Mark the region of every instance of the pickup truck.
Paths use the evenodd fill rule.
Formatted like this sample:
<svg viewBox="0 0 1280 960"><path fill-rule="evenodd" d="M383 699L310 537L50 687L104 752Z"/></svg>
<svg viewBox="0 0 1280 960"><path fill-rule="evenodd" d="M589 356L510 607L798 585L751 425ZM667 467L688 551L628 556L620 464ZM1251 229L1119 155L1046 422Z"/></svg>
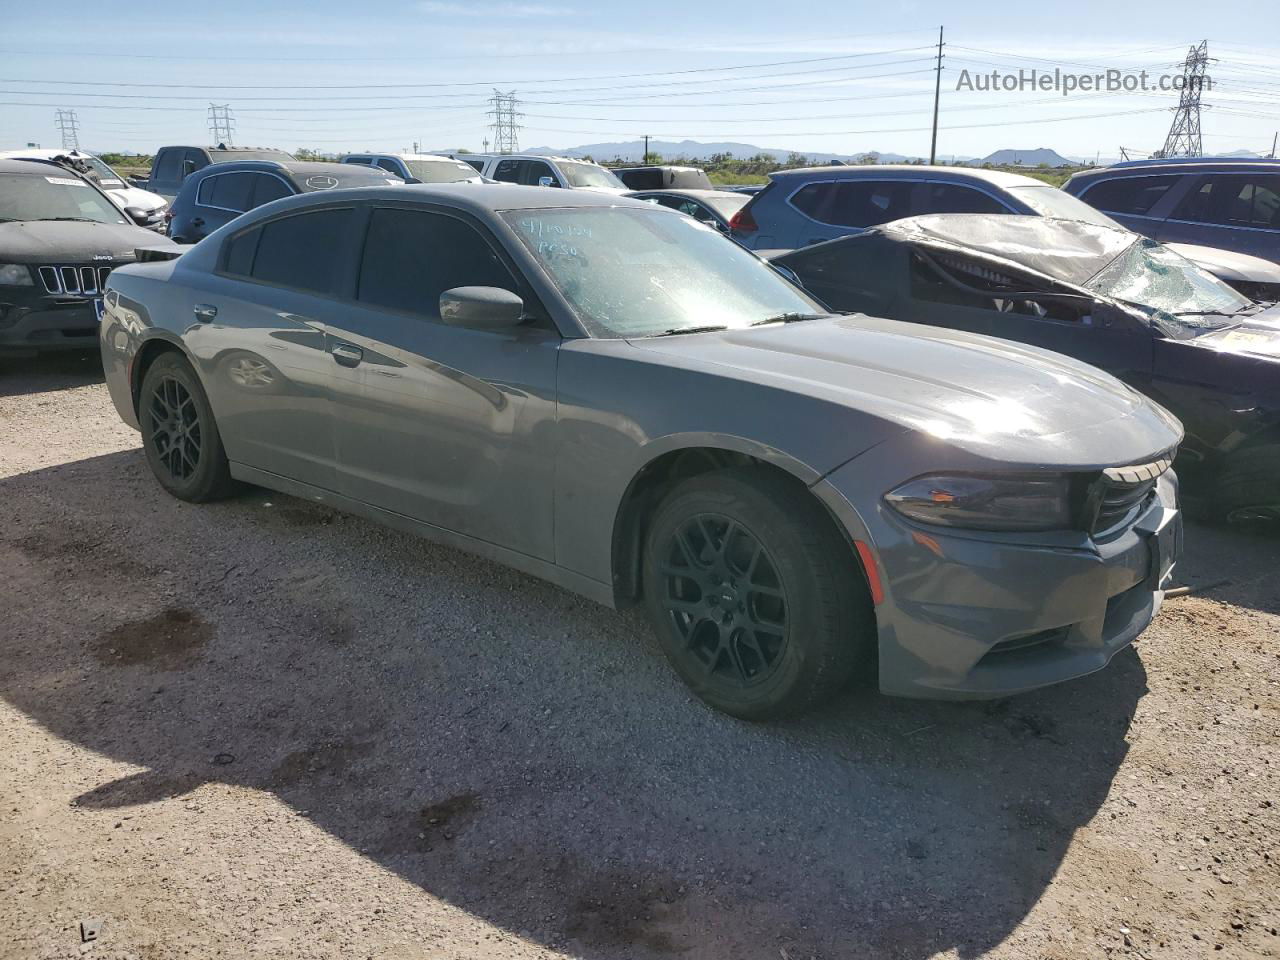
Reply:
<svg viewBox="0 0 1280 960"><path fill-rule="evenodd" d="M166 146L159 149L153 161L149 178L145 180L134 179L130 181L133 185L159 195L172 203L183 181L192 173L214 163L251 160L294 161L294 157L286 152L268 148L235 148L220 144L212 147L190 146Z"/></svg>

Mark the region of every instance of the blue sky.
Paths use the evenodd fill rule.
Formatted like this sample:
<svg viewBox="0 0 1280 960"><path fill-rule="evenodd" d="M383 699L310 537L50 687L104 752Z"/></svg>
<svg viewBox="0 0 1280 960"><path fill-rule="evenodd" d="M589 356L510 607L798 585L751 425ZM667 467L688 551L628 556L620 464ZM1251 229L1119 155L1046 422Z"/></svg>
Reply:
<svg viewBox="0 0 1280 960"><path fill-rule="evenodd" d="M6 0L0 42L0 147L60 144L53 119L56 107L76 108L84 148L149 151L165 143L207 142L209 102L231 104L240 144L340 149L483 148L490 88L514 89L522 102L521 146L562 146L637 138L727 140L801 151L928 153L934 77L931 58L939 24L947 26L938 155L983 155L997 148L1053 147L1063 154L1115 156L1119 145L1146 152L1162 145L1177 93L980 92L955 89L962 71L1015 73L1021 68L1092 74L1108 69L1176 74L1190 44L1208 38L1215 84L1203 122L1206 151L1267 150L1280 123L1280 47L1272 40L1274 4L1225 0L1211 6L1178 0L1157 6L1097 2L1009 5L898 0L871 5L819 0L796 6L750 0L735 5L603 4L596 0L379 0L274 4L244 2L174 6L160 19L149 4L105 14L102 5L61 4L56 18L39 6Z"/></svg>

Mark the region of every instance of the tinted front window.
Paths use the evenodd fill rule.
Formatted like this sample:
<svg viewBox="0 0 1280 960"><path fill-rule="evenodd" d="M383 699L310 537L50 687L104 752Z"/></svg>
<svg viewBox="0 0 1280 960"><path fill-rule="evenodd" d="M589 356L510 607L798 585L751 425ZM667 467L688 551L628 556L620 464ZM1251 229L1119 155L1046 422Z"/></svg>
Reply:
<svg viewBox="0 0 1280 960"><path fill-rule="evenodd" d="M151 178L161 182L175 181L181 178L182 163L185 152L179 149L166 149L159 152L151 173Z"/></svg>
<svg viewBox="0 0 1280 960"><path fill-rule="evenodd" d="M1199 188L1185 198L1174 213L1172 218L1214 224L1260 228L1280 228L1280 175L1219 175L1207 178Z"/></svg>
<svg viewBox="0 0 1280 960"><path fill-rule="evenodd" d="M251 233L257 234L256 248L250 258L246 250L254 241L243 235L234 239L228 253L225 268L228 272L246 273L255 280L322 294L329 292L340 265L340 259L350 227L353 211L349 209L331 209L300 214L270 221Z"/></svg>
<svg viewBox="0 0 1280 960"><path fill-rule="evenodd" d="M1081 198L1100 210L1121 214L1146 215L1159 200L1179 179L1179 175L1155 175L1149 176L1120 178L1101 181L1088 188Z"/></svg>
<svg viewBox="0 0 1280 960"><path fill-rule="evenodd" d="M452 217L423 211L383 208L372 211L361 262L357 299L374 306L410 312L437 319L439 295L448 289L461 286L495 286L516 292L516 287L508 271L479 232L467 223Z"/></svg>
<svg viewBox="0 0 1280 960"><path fill-rule="evenodd" d="M973 188L956 184L938 183L926 184L925 201L920 213L1002 214L1011 212L1004 204L985 193Z"/></svg>
<svg viewBox="0 0 1280 960"><path fill-rule="evenodd" d="M117 207L93 186L69 173L52 166L31 164L43 168L40 174L0 174L0 221L67 220L85 220L116 224L127 222Z"/></svg>
<svg viewBox="0 0 1280 960"><path fill-rule="evenodd" d="M493 175L494 179L505 182L516 183L520 182L520 173L523 165L521 161L509 159L499 161Z"/></svg>
<svg viewBox="0 0 1280 960"><path fill-rule="evenodd" d="M823 313L823 309L752 254L717 231L694 220L649 207L613 207L604 206L510 211L502 214L593 335L606 338L650 336L672 330L706 326L743 327L785 313Z"/></svg>
<svg viewBox="0 0 1280 960"><path fill-rule="evenodd" d="M817 182L805 186L791 200L792 205L817 221L831 225L853 227L870 227L911 216L910 203L912 183L892 181Z"/></svg>
<svg viewBox="0 0 1280 960"><path fill-rule="evenodd" d="M558 187L560 184L552 169L547 163L540 161L526 161L521 181L524 185L539 186L542 178L547 178L551 181L550 185Z"/></svg>

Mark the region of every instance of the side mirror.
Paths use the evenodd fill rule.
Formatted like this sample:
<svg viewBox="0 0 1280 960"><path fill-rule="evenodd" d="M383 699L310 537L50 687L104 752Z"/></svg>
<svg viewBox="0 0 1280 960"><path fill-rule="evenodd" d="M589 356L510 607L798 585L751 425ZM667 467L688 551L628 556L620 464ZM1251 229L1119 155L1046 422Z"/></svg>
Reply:
<svg viewBox="0 0 1280 960"><path fill-rule="evenodd" d="M134 206L129 206L124 208L123 212L137 225L146 227L154 225L160 219L150 211Z"/></svg>
<svg viewBox="0 0 1280 960"><path fill-rule="evenodd" d="M466 286L445 290L439 297L439 311L442 322L450 325L492 330L512 327L520 323L524 315L523 300L517 295L501 288L481 286Z"/></svg>
<svg viewBox="0 0 1280 960"><path fill-rule="evenodd" d="M557 186L556 182L552 176L541 176L538 180L538 185L542 187L552 187Z"/></svg>

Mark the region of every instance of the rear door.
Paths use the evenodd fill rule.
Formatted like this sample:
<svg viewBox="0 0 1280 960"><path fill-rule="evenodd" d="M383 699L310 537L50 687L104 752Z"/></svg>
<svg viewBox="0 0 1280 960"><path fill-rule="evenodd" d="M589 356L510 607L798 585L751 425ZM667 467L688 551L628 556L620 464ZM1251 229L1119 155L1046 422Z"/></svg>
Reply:
<svg viewBox="0 0 1280 960"><path fill-rule="evenodd" d="M779 246L802 247L858 232L866 228L910 216L912 211L912 198L915 182L885 178L810 182L792 193L786 200L794 215L795 230L778 230Z"/></svg>
<svg viewBox="0 0 1280 960"><path fill-rule="evenodd" d="M196 242L222 226L230 222L252 207L252 194L257 175L249 172L232 172L206 176L199 180L195 203L190 220L181 226L183 239L189 242Z"/></svg>
<svg viewBox="0 0 1280 960"><path fill-rule="evenodd" d="M1178 242L1210 245L1253 255L1280 263L1280 174L1246 172L1242 173L1215 173L1202 176L1193 182L1185 195L1164 221L1156 224L1156 238L1162 242Z"/></svg>
<svg viewBox="0 0 1280 960"><path fill-rule="evenodd" d="M227 454L232 461L331 491L336 481L331 404L333 360L327 349L325 329L343 319L347 309L334 296L355 253L354 208L334 205L280 216L230 237L221 249L218 270L207 291L196 291L192 326L185 337L200 362L203 380L220 427Z"/></svg>
<svg viewBox="0 0 1280 960"><path fill-rule="evenodd" d="M452 210L405 204L370 205L358 271L345 315L327 328L329 348L337 363L334 425L342 494L390 511L533 556L552 559L556 363L561 338L549 322L539 321L499 331L444 325L438 311L439 294L456 286L495 286L521 293L530 314L541 310L492 237L479 224Z"/></svg>
<svg viewBox="0 0 1280 960"><path fill-rule="evenodd" d="M512 158L503 158L497 162L491 175L493 179L503 182L514 183L518 184L522 182L522 177L524 169L524 161Z"/></svg>

